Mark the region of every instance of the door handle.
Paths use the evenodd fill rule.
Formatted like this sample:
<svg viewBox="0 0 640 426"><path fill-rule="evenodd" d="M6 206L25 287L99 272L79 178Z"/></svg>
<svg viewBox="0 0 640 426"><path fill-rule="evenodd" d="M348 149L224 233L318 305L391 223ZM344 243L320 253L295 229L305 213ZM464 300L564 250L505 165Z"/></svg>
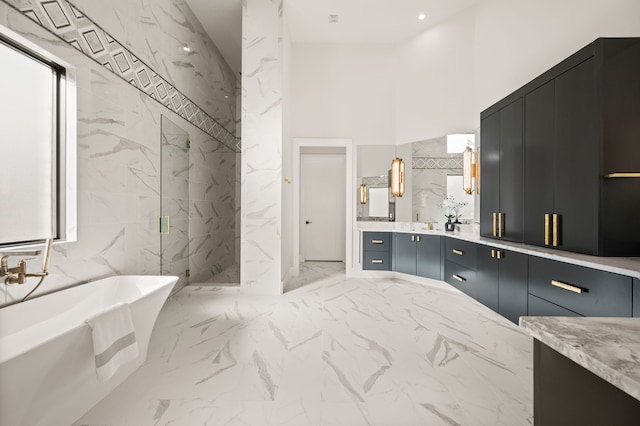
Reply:
<svg viewBox="0 0 640 426"><path fill-rule="evenodd" d="M548 246L550 243L550 234L549 230L550 224L550 214L545 214L544 217L544 245Z"/></svg>
<svg viewBox="0 0 640 426"><path fill-rule="evenodd" d="M497 224L496 226L497 220L497 216L496 212L493 212L492 216L493 222L492 221L493 229L493 237L497 237Z"/></svg>
<svg viewBox="0 0 640 426"><path fill-rule="evenodd" d="M309 221L305 221L305 224L310 224L313 223Z"/></svg>

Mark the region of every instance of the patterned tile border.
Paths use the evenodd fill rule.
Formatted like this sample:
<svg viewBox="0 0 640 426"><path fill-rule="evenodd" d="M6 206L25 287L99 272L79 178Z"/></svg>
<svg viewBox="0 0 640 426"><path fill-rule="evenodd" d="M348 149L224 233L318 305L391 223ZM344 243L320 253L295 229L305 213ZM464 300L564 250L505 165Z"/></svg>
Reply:
<svg viewBox="0 0 640 426"><path fill-rule="evenodd" d="M365 177L362 178L362 182L368 186L373 186L377 185L384 186L388 186L388 178L385 174L385 176L381 176Z"/></svg>
<svg viewBox="0 0 640 426"><path fill-rule="evenodd" d="M241 152L241 139L236 137L202 109L116 40L67 0L1 0L37 23L110 71L166 107L184 118L227 147L236 152Z"/></svg>
<svg viewBox="0 0 640 426"><path fill-rule="evenodd" d="M414 157L412 161L412 169L463 169L463 160L461 154L460 157Z"/></svg>

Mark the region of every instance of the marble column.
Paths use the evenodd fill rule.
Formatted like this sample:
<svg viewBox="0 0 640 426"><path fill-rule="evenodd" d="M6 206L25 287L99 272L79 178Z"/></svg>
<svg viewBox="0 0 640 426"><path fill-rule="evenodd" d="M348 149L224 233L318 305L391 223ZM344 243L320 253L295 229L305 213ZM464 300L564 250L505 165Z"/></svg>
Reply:
<svg viewBox="0 0 640 426"><path fill-rule="evenodd" d="M282 290L281 281L281 192L282 170L282 29L283 25L282 0L243 0L242 91L242 135L243 143L241 169L241 253L240 276L242 291L254 293L281 294Z"/></svg>

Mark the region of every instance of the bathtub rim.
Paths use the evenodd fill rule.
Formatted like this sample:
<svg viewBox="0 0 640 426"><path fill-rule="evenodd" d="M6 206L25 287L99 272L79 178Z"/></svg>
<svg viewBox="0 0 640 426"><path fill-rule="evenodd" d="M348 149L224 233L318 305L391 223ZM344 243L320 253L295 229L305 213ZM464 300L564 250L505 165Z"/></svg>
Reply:
<svg viewBox="0 0 640 426"><path fill-rule="evenodd" d="M161 278L167 281L162 284L142 294L137 298L127 303L131 305L137 301L151 296L169 286L174 287L180 277L167 275L114 275L63 289L49 293L40 297L0 308L2 310L9 308L16 309L30 302L34 302L41 299L46 296L74 290L81 286L96 285L102 281L123 277L133 278L138 277L153 278L151 277ZM88 325L85 321L85 319L81 319L76 325L66 328L63 332L40 339L36 345L25 345L16 351L7 350L5 353L3 340L17 333L12 333L6 336L0 336L0 364L10 361L29 352L49 343L58 338Z"/></svg>

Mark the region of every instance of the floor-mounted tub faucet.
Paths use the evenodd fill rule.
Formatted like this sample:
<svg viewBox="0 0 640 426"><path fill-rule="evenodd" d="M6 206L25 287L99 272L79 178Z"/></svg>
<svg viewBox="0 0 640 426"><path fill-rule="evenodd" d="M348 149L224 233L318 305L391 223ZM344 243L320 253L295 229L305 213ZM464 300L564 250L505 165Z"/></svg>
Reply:
<svg viewBox="0 0 640 426"><path fill-rule="evenodd" d="M6 277L4 281L5 285L18 284L24 284L29 277L39 277L41 278L37 285L21 300L26 300L40 285L48 274L48 269L53 239L46 239L43 259L42 272L32 273L27 273L27 265L25 259L21 259L15 267L9 267L9 256L36 256L40 254L41 250L25 251L17 251L5 252L0 261L0 277Z"/></svg>

